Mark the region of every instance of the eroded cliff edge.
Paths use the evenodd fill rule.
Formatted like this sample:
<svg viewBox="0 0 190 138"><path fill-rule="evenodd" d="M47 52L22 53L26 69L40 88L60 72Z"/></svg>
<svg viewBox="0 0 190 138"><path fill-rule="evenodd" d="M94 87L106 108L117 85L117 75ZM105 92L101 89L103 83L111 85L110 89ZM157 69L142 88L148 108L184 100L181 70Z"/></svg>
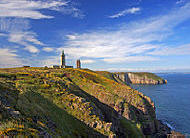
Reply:
<svg viewBox="0 0 190 138"><path fill-rule="evenodd" d="M121 82L114 80L119 78L113 78L112 73L107 72L103 72L103 76L100 72L95 72L90 70L74 69L56 69L34 68L17 68L13 69L0 69L0 135L11 136L19 135L38 136L45 136L49 137L53 136L72 137L138 137L138 138L147 136L154 137L163 137L171 133L171 130L156 119L154 103L152 102L150 98L137 91L132 89L128 86Z"/></svg>
<svg viewBox="0 0 190 138"><path fill-rule="evenodd" d="M127 83L128 84L150 84L154 85L159 84L166 84L167 82L168 81L152 73L144 72L117 72L119 73L114 73L113 75L121 79L122 81Z"/></svg>

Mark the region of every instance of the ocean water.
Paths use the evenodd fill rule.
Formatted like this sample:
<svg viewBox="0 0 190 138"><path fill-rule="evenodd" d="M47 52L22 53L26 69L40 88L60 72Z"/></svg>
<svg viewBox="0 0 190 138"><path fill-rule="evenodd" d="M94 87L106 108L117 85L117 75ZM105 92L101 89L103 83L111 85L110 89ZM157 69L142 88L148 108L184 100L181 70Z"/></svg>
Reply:
<svg viewBox="0 0 190 138"><path fill-rule="evenodd" d="M190 72L189 74L181 73L163 73L161 74L156 74L159 76L163 78L168 80L168 83L163 85L130 85L134 88L138 90L144 94L144 95L148 96L152 99L155 104L156 108L156 114L158 119L161 120L173 129L184 134L190 134Z"/></svg>

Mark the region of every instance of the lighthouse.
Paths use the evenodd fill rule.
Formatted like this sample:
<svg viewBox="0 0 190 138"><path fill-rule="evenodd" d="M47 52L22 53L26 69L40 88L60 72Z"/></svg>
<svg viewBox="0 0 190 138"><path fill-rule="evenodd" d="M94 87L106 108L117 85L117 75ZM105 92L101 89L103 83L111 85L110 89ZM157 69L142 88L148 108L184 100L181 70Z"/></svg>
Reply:
<svg viewBox="0 0 190 138"><path fill-rule="evenodd" d="M64 50L62 51L61 60L61 68L65 68L66 64L65 61L65 57Z"/></svg>

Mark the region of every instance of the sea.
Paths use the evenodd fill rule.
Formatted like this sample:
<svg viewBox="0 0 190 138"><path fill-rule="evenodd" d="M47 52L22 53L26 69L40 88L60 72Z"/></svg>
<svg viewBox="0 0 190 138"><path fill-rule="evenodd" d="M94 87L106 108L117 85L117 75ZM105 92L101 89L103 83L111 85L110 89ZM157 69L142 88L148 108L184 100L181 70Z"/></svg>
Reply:
<svg viewBox="0 0 190 138"><path fill-rule="evenodd" d="M157 118L174 130L190 136L190 73L159 73L155 75L157 75L167 80L168 82L167 84L159 85L131 85L131 87L141 92L145 95L150 97L153 101L155 104L156 108L156 112Z"/></svg>

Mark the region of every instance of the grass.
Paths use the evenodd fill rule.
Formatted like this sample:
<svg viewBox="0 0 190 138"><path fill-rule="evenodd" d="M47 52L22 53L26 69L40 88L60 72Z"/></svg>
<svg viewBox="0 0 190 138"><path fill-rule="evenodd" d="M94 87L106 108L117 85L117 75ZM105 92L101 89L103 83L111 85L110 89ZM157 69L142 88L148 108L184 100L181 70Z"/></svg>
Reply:
<svg viewBox="0 0 190 138"><path fill-rule="evenodd" d="M113 74L108 72L96 72L86 69L56 69L34 68L13 68L11 69L0 69L0 88L1 96L10 101L11 108L20 112L21 116L18 118L14 118L11 116L7 118L3 116L1 121L4 122L4 127L0 128L0 132L6 132L6 129L12 128L16 129L20 132L20 128L10 125L15 121L23 120L24 126L22 129L29 133L33 134L33 131L28 130L33 129L37 130L40 128L52 135L58 135L68 137L77 137L79 136L86 137L92 134L100 136L109 136L115 132L107 129L106 126L116 115L115 111L123 110L124 114L128 114L128 112L133 116L130 121L125 118L121 120L121 124L126 130L126 135L139 137L143 135L140 129L141 125L138 125L144 122L143 117L139 117L136 113L138 109L142 112L143 108L148 108L150 103L147 102L146 97L126 85ZM48 128L48 121L55 123L56 128ZM110 119L105 119L103 116L107 113L103 110L109 110ZM154 110L150 108L149 113L150 117L155 114ZM93 127L94 122L102 125L102 127ZM36 123L34 118L38 118ZM125 109L129 109L127 113Z"/></svg>
<svg viewBox="0 0 190 138"><path fill-rule="evenodd" d="M164 79L158 76L153 73L147 72L126 72L128 73L134 74L135 75L139 77L144 77L142 78L147 77L149 79L157 80L161 80L160 81ZM125 72L116 72L116 74L119 73L120 74L124 74Z"/></svg>
<svg viewBox="0 0 190 138"><path fill-rule="evenodd" d="M143 138L143 134L141 130L140 124L137 123L137 124L124 118L121 119L121 124L126 131L128 131L128 134L130 138Z"/></svg>
<svg viewBox="0 0 190 138"><path fill-rule="evenodd" d="M148 78L155 80L164 80L162 78L158 76L153 73L145 72L130 72L140 77L142 77L146 76Z"/></svg>
<svg viewBox="0 0 190 138"><path fill-rule="evenodd" d="M40 121L45 122L47 122L46 117L47 115L54 122L56 123L57 128L59 128L56 132L56 133L61 135L62 136L67 136L67 137L80 135L81 136L87 137L87 133L93 132L93 130L91 130L87 127L86 127L84 123L80 121L71 115L69 115L67 111L64 110L54 103L54 98L57 98L51 96L51 93L40 93L43 91L39 91L45 89L44 85L39 85L41 82L39 78L34 78L36 79L26 79L18 80L16 81L17 87L18 88L20 89L20 93L17 93L17 95L13 96L14 95L13 91L8 88L5 84L2 84L1 91L5 90L10 91L12 95L9 94L10 99L16 99L18 100L13 103L12 104L12 108L13 107L21 112L23 119L23 123L27 124L25 129L33 126L38 127L43 127L32 122L28 122L26 118L31 118L35 116L36 116L40 117ZM4 119L3 117L4 124L1 124L1 126L0 130L6 134L8 133L8 130L20 131L20 128L14 125L16 120L14 119L9 118L9 121ZM43 129L47 130L51 134L52 132L46 128ZM56 85L52 87L57 87L58 83L57 85L55 84ZM6 93L4 96L6 97Z"/></svg>

